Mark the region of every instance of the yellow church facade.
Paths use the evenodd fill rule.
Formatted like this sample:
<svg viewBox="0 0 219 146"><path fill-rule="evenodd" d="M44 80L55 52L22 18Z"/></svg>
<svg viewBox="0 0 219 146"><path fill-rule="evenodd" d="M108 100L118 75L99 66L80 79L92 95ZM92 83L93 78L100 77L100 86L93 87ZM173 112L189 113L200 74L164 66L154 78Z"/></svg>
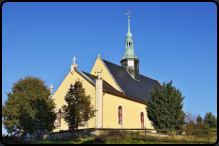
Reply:
<svg viewBox="0 0 219 146"><path fill-rule="evenodd" d="M151 122L147 117L146 104L146 99L151 98L150 92L156 84L161 90L162 86L158 81L139 74L139 58L134 55L134 51L133 44L132 35L130 32L130 21L128 16L128 32L126 36L127 37L125 54L120 61L121 65L117 65L103 59L102 59L99 54L96 60L90 73L87 73L80 70L75 62L76 58L73 59L73 63L70 70L51 98L53 98L56 105L56 112L58 113L58 117L55 123L56 128L52 132L57 132L60 130L71 130L71 129L62 117L62 111L61 106L66 105L65 98L66 94L75 82L79 80L81 81L86 92L86 95L92 96L91 103L97 111L96 110L95 117L85 122L85 126L79 126L79 129L92 128L145 128L154 129Z"/></svg>

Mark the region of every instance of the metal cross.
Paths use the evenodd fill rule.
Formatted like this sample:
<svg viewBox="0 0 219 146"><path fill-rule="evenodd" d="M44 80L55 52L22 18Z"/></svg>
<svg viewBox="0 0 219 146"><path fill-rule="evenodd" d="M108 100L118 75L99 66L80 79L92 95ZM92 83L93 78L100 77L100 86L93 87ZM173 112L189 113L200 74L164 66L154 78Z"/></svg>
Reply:
<svg viewBox="0 0 219 146"><path fill-rule="evenodd" d="M126 12L126 16L128 14L129 17L129 13L132 13L130 12L129 11L129 9L127 14Z"/></svg>
<svg viewBox="0 0 219 146"><path fill-rule="evenodd" d="M72 61L74 62L75 65L75 62L76 58L74 57Z"/></svg>

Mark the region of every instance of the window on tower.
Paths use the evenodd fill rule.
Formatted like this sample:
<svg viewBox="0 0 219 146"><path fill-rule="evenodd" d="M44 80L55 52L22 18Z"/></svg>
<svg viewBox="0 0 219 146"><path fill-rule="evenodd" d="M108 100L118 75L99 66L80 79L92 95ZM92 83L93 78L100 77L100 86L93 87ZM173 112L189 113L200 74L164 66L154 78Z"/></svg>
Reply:
<svg viewBox="0 0 219 146"><path fill-rule="evenodd" d="M138 62L135 61L135 68L138 68Z"/></svg>
<svg viewBox="0 0 219 146"><path fill-rule="evenodd" d="M122 64L123 67L126 68L127 68L127 62L125 60Z"/></svg>

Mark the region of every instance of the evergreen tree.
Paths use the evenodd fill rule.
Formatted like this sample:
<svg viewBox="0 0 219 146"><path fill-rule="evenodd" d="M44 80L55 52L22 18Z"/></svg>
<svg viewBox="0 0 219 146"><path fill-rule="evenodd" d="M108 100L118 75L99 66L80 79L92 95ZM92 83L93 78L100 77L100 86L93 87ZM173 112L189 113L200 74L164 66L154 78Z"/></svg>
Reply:
<svg viewBox="0 0 219 146"><path fill-rule="evenodd" d="M90 119L95 116L95 110L93 105L91 105L91 98L93 98L89 95L86 95L85 89L80 81L76 81L73 87L74 88L70 88L65 97L65 101L67 102L67 105L63 105L62 108L62 114L64 119L68 124L70 127L74 127L78 130L78 126L85 126L84 121L88 121Z"/></svg>
<svg viewBox="0 0 219 146"><path fill-rule="evenodd" d="M153 97L148 100L146 100L146 105L147 115L152 124L155 129L182 129L185 123L184 114L182 110L183 106L182 102L184 98L179 90L172 86L172 81L169 83L165 84L165 81L162 86L162 90L161 90L156 86L155 86L153 91L150 91L150 92L152 96Z"/></svg>
<svg viewBox="0 0 219 146"><path fill-rule="evenodd" d="M206 113L206 114L204 118L203 123L207 125L211 128L217 128L217 118L215 118L215 116L211 113L213 112L210 112Z"/></svg>
<svg viewBox="0 0 219 146"><path fill-rule="evenodd" d="M199 113L196 120L196 123L202 123L203 121L202 117L201 117Z"/></svg>
<svg viewBox="0 0 219 146"><path fill-rule="evenodd" d="M14 135L19 133L21 129L22 130L29 132L27 133L32 133L37 129L48 129L50 132L54 127L54 122L56 118L56 113L54 112L55 106L53 99L49 98L50 92L50 91L45 84L44 86L45 81L43 81L39 78L27 76L23 79L19 79L16 83L13 84L12 91L8 93L6 93L8 98L5 102L5 105L2 106L2 111L3 123L4 127L7 131L9 133Z"/></svg>
<svg viewBox="0 0 219 146"><path fill-rule="evenodd" d="M200 115L199 113L196 120L196 128L200 130L208 130L209 128L209 126L205 123L203 123L203 119Z"/></svg>

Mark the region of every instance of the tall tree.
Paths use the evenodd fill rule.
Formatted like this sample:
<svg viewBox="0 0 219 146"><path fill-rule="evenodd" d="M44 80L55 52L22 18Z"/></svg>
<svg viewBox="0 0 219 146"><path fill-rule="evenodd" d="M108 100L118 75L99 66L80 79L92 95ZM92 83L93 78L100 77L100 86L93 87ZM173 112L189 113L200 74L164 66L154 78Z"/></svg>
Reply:
<svg viewBox="0 0 219 146"><path fill-rule="evenodd" d="M203 121L202 117L201 117L199 113L196 120L196 123L202 123Z"/></svg>
<svg viewBox="0 0 219 146"><path fill-rule="evenodd" d="M155 129L182 129L185 123L184 114L182 110L183 106L182 102L184 98L179 90L172 86L172 81L170 81L170 83L165 84L165 81L162 86L162 90L161 90L156 86L155 86L153 91L150 91L150 92L152 96L153 97L148 100L146 100L146 105L147 115L152 124Z"/></svg>
<svg viewBox="0 0 219 146"><path fill-rule="evenodd" d="M205 123L203 123L203 119L200 115L199 113L196 119L196 128L200 130L208 130L209 128L209 126Z"/></svg>
<svg viewBox="0 0 219 146"><path fill-rule="evenodd" d="M44 81L39 78L35 77L28 76L23 79L19 79L18 81L13 84L12 91L8 93L6 93L8 98L5 102L5 105L2 106L2 110L3 124L8 133L10 133L14 135L19 133L21 129L28 132L28 133L32 133L37 129L48 129L50 132L54 127L54 122L56 118L56 113L54 112L55 106L53 99L49 98L50 92L50 91L44 83L46 82Z"/></svg>
<svg viewBox="0 0 219 146"><path fill-rule="evenodd" d="M203 123L207 125L211 128L217 128L217 118L211 113L213 112L210 112L206 113L206 115L204 117Z"/></svg>
<svg viewBox="0 0 219 146"><path fill-rule="evenodd" d="M63 115L64 120L67 122L70 127L74 127L78 130L78 126L85 126L84 121L88 121L90 119L95 116L95 110L93 105L91 105L91 98L93 98L89 95L86 95L85 88L83 88L82 82L78 81L76 81L72 88L70 88L65 97L65 101L67 102L67 105L63 105L62 107Z"/></svg>

